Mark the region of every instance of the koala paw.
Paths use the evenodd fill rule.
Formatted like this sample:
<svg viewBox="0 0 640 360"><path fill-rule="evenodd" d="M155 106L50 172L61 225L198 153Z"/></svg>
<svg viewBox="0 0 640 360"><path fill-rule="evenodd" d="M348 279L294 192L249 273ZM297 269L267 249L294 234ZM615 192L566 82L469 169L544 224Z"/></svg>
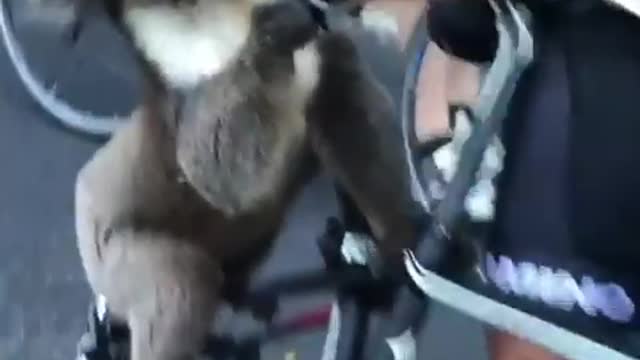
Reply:
<svg viewBox="0 0 640 360"><path fill-rule="evenodd" d="M304 4L304 2L296 0L282 0L257 8L254 14L254 23L255 29L263 45L269 45L282 50L294 50L303 46L307 43L314 37L318 30L318 25L315 21L309 7Z"/></svg>

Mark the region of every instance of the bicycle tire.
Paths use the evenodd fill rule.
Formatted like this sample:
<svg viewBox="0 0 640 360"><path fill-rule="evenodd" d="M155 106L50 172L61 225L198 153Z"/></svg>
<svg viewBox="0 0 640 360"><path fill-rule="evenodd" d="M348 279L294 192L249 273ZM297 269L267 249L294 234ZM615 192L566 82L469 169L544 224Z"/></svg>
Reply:
<svg viewBox="0 0 640 360"><path fill-rule="evenodd" d="M0 29L2 41L13 69L30 97L46 112L64 127L86 135L102 138L108 138L122 124L127 121L128 117L112 116L104 116L80 109L58 97L53 89L47 89L32 70L25 56L20 42L15 35L15 28L9 0L0 0Z"/></svg>
<svg viewBox="0 0 640 360"><path fill-rule="evenodd" d="M403 139L406 160L409 166L411 185L414 194L421 205L429 210L429 206L423 189L425 184L421 181L422 177L417 173L416 164L413 147L418 141L414 129L415 120L416 92L423 60L426 53L431 42L427 28L427 14L424 10L416 23L405 50L405 56L408 60L403 79L403 84L400 107Z"/></svg>

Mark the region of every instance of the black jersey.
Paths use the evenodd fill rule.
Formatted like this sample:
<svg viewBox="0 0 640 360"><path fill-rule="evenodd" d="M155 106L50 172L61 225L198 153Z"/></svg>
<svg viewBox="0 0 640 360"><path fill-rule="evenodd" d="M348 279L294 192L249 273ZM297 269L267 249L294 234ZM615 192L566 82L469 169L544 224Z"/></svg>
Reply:
<svg viewBox="0 0 640 360"><path fill-rule="evenodd" d="M601 3L590 10L553 12L548 9L534 8L535 61L523 76L514 97L509 115L505 121L502 137L506 151L504 168L499 181L496 214L488 244L485 268L497 295L506 302L581 332L596 326L618 329L640 329L640 207L640 74L640 18Z"/></svg>
<svg viewBox="0 0 640 360"><path fill-rule="evenodd" d="M468 212L473 221L474 212L482 215L479 229L489 229L484 263L488 282L477 290L511 305L640 357L640 344L631 347L626 339L630 333L640 333L640 183L640 18L600 0L519 0L531 10L535 53L534 60L519 81L500 135L504 156L497 172L487 172L490 176L478 183L495 185L469 191L477 201L469 201ZM495 16L487 3L467 0L433 0L427 13L430 36L443 50L471 61L484 61L493 55L496 45ZM438 159L452 159L453 146L447 145L436 151L432 157L436 167L446 174L453 162ZM453 134L464 133L455 121Z"/></svg>

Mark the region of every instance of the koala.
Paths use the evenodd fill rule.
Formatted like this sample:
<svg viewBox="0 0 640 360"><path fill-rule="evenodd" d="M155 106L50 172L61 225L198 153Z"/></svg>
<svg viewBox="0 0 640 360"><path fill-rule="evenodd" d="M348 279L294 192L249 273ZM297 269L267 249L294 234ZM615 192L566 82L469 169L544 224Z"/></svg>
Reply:
<svg viewBox="0 0 640 360"><path fill-rule="evenodd" d="M144 99L131 118L80 170L75 185L75 222L80 257L93 293L105 296L114 319L130 327L132 360L192 360L200 353L217 310L222 303L241 301L254 270L271 248L289 206L304 184L321 169L333 177L362 214L389 264L401 262L402 249L414 246L425 214L412 196L401 139L391 98L373 77L347 33L320 30L303 1L281 0L83 0L105 9L136 51L145 74Z"/></svg>

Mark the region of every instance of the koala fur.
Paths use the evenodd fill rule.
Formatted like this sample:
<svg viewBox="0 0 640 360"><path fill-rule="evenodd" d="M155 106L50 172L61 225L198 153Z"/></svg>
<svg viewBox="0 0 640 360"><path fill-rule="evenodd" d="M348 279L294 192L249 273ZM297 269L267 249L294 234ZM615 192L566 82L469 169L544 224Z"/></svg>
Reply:
<svg viewBox="0 0 640 360"><path fill-rule="evenodd" d="M411 195L399 129L394 123L393 105L386 91L374 80L347 34L336 32L319 32L302 3L288 0L125 0L106 4L116 23L123 28L136 48L148 76L144 101L128 122L81 168L76 181L76 228L79 251L92 291L107 298L112 314L131 328L131 360L180 360L197 358L220 302L240 299L255 266L264 258L280 228L289 204L309 178L322 168L335 178L363 213L386 258L398 260L402 249L414 245L423 213Z"/></svg>

